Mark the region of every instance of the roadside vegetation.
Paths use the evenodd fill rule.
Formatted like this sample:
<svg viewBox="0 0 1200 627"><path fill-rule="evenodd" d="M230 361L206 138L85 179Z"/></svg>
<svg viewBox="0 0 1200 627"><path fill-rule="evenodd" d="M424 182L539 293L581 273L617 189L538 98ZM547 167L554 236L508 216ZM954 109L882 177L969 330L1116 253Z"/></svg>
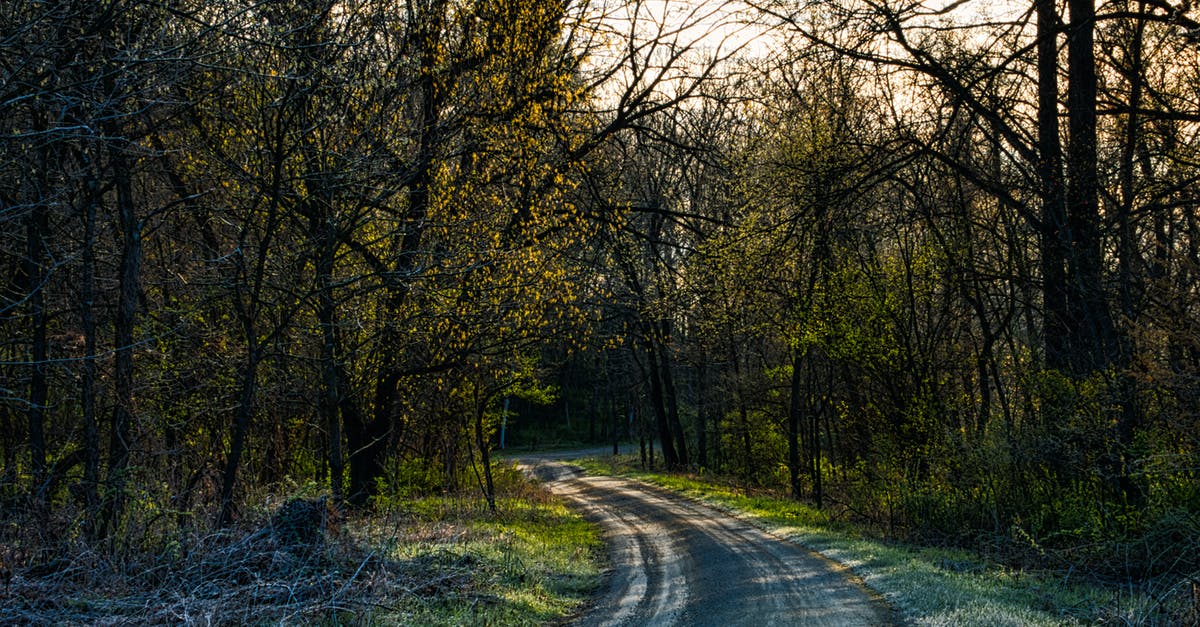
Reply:
<svg viewBox="0 0 1200 627"><path fill-rule="evenodd" d="M1046 600L1047 616L1135 622L1198 619L1177 607L1200 590L1200 3L1168 1L1033 0L1025 3L888 0L626 0L173 0L0 1L0 581L7 611L84 622L167 607L161 621L237 615L249 598L263 620L341 620L466 599L473 612L562 612L569 602L506 596L507 552L525 540L486 525L525 510L501 494L488 457L498 448L626 440L656 441L662 467L727 475L811 504L829 520L862 523L880 537L975 549L1021 574L1052 568L1049 582L1103 581L1125 586L1114 601ZM472 576L424 591L422 575L363 586L374 572L425 572L424 553L395 556L348 531L309 556L282 551L257 532L295 492L327 495L361 532L384 524L404 546L448 508L464 516L428 553ZM426 500L479 489L487 507L427 504Z"/></svg>
<svg viewBox="0 0 1200 627"><path fill-rule="evenodd" d="M21 570L9 581L0 606L0 625L105 624L263 625L267 624L432 625L521 625L554 623L569 616L599 582L604 559L603 544L595 527L565 507L564 503L507 465L496 467L497 511L493 514L476 490L445 496L423 496L389 504L370 515L326 519L314 542L298 542L280 531L281 500L267 497L242 521L218 533L176 533L145 537L140 552L114 557L85 549Z"/></svg>
<svg viewBox="0 0 1200 627"><path fill-rule="evenodd" d="M945 626L1059 625L1082 624L1125 625L1195 625L1199 619L1191 580L1169 578L1122 585L1096 578L1072 568L1054 568L1054 556L1030 544L1028 536L983 539L978 548L967 549L896 539L855 519L854 514L836 505L822 510L789 498L782 490L746 487L731 479L712 475L644 470L635 456L602 457L573 461L592 474L610 474L634 478L712 505L811 549L848 567L915 624Z"/></svg>

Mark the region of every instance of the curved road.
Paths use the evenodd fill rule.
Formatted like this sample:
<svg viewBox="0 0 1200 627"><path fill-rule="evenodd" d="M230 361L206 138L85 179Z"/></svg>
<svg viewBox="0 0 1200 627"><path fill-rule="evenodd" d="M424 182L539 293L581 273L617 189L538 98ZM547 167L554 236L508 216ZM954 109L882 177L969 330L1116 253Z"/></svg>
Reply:
<svg viewBox="0 0 1200 627"><path fill-rule="evenodd" d="M555 492L568 498L603 528L612 555L612 571L594 606L581 617L577 624L589 627L617 625L828 625L847 626L896 624L891 610L883 601L834 562L712 508L638 482L620 478L586 476L578 469L553 458L562 456L523 456L518 462Z"/></svg>

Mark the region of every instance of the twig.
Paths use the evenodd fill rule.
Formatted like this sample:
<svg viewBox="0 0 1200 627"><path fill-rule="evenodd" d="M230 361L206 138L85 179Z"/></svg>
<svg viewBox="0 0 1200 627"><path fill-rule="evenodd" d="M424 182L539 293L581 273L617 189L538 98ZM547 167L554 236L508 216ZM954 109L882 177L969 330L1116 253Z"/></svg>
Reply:
<svg viewBox="0 0 1200 627"><path fill-rule="evenodd" d="M331 605L341 596L344 594L349 587L356 579L369 562L376 552L372 549L364 559L363 559L354 573L342 586L340 590L335 594L331 600Z"/></svg>
<svg viewBox="0 0 1200 627"><path fill-rule="evenodd" d="M419 593L418 590L434 589L441 584L459 577L462 573L455 572L432 579L418 586L403 588L404 592L419 597L426 596Z"/></svg>

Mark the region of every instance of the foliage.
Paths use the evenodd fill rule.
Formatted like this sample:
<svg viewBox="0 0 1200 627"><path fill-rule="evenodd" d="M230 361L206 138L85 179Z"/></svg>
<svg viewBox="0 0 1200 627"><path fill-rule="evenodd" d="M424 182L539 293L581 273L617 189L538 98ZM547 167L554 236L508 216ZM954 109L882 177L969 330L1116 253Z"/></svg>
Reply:
<svg viewBox="0 0 1200 627"><path fill-rule="evenodd" d="M597 228L581 219L573 195L585 169L579 148L594 130L591 86L579 80L591 23L562 3L428 2L408 7L375 0L350 4L306 1L245 7L237 3L113 3L103 12L82 1L4 9L6 72L0 106L12 124L1 145L6 181L3 191L4 345L4 489L14 500L26 498L42 515L65 510L99 519L84 535L119 537L130 495L150 500L138 508L169 509L188 517L217 503L216 524L232 525L248 492L291 480L326 482L334 498L362 505L384 492L407 492L406 480L457 487L476 449L491 442L490 425L475 439L467 427L507 392L544 397L539 350L549 341L580 341L588 314L579 305L589 290L574 252Z"/></svg>
<svg viewBox="0 0 1200 627"><path fill-rule="evenodd" d="M499 511L490 458L505 397L521 443L636 439L645 464L732 474L828 510L841 508L896 536L970 546L982 535L1019 538L1040 557L1132 582L1200 569L1192 522L1200 505L1200 270L1194 87L1200 80L1193 9L1153 3L1109 2L1039 0L1026 9L848 0L660 11L655 3L465 0L108 1L67 0L0 5L0 522L37 529L8 550L54 554L82 545L107 558L150 549L160 534L232 527L254 516L254 495L292 485L326 486L332 501L363 510L476 485Z"/></svg>
<svg viewBox="0 0 1200 627"><path fill-rule="evenodd" d="M1195 511L1196 426L1195 248L1196 144L1178 119L1181 89L1195 80L1196 54L1160 7L1111 5L1092 23L1089 2L1035 2L1035 12L996 8L991 20L958 4L934 12L923 4L850 2L758 4L756 18L778 29L765 36L770 53L739 66L746 73L713 86L706 102L655 120L591 173L593 184L633 209L597 274L622 279L604 307L611 343L593 353L602 377L626 381L617 399L625 414L642 418L631 435L640 440L641 464L731 474L761 487L790 486L793 498L854 515L895 536L972 547L983 536L1022 537L1050 565L1138 582L1195 575L1197 552L1187 533L1180 511ZM1146 547L1166 541L1172 560Z"/></svg>

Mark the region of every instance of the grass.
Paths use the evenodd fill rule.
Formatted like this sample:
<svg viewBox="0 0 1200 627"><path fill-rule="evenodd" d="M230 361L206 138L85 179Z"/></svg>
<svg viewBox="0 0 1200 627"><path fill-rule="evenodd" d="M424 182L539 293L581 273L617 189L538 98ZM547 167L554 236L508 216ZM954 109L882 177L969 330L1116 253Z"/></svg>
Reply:
<svg viewBox="0 0 1200 627"><path fill-rule="evenodd" d="M424 535L388 533L370 543L390 547L390 553L405 560L427 560L453 568L458 564L468 565L470 578L457 581L459 588L432 600L407 603L377 617L384 623L439 625L523 625L559 622L568 618L599 584L604 560L604 544L596 528L566 507L564 503L529 483L512 465L497 466L497 482L503 488L495 516L486 512L481 501L473 497L464 499L426 498L406 503L402 508L428 529Z"/></svg>
<svg viewBox="0 0 1200 627"><path fill-rule="evenodd" d="M1084 624L1139 625L1179 625L1196 618L1188 604L1191 592L1177 585L1155 591L1107 587L1080 577L1078 573L1024 570L997 564L969 551L898 543L875 537L852 524L831 519L827 513L774 493L748 490L731 483L698 476L638 470L634 457L578 460L588 473L621 475L639 479L701 501L744 518L845 565L881 594L913 624L935 626L1069 625Z"/></svg>
<svg viewBox="0 0 1200 627"><path fill-rule="evenodd" d="M51 567L28 560L14 565L10 589L0 591L0 624L56 624L353 625L538 625L566 621L599 583L604 562L604 546L597 529L544 490L523 477L510 465L498 465L498 513L492 514L475 494L399 500L371 515L345 519L318 546L284 547L270 531L268 506L235 529L217 534L180 534L162 543L163 550L128 554L119 560L79 549Z"/></svg>

